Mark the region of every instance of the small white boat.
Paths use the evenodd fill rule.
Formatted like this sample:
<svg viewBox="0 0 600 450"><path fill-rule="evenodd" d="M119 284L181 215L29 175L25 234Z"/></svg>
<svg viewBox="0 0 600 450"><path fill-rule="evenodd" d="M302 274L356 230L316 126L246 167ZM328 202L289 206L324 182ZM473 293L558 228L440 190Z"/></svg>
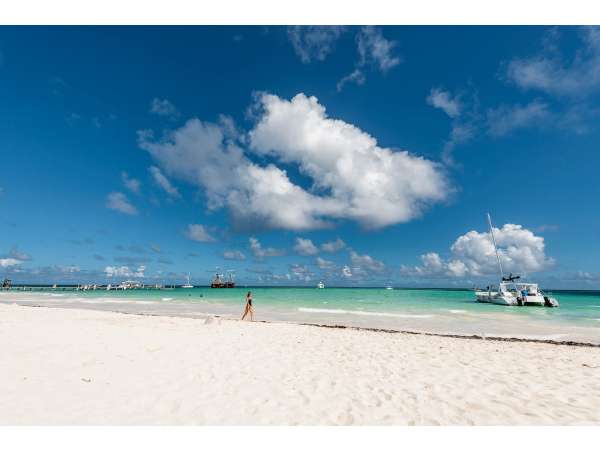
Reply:
<svg viewBox="0 0 600 450"><path fill-rule="evenodd" d="M324 289L325 287L325 285L323 281L321 281L317 284L317 288L320 289Z"/></svg>
<svg viewBox="0 0 600 450"><path fill-rule="evenodd" d="M501 279L498 287L492 286L488 286L486 290L475 290L476 301L484 303L490 303L507 306L537 306L558 307L559 303L555 298L545 295L536 283L517 282L521 277L512 275L512 273L507 277L504 276L501 262L497 248L490 216L488 212L488 221L490 229L490 233L494 247Z"/></svg>
<svg viewBox="0 0 600 450"><path fill-rule="evenodd" d="M190 275L188 272L187 279L187 283L181 286L181 288L185 288L190 289L188 288L193 288L194 286L190 284Z"/></svg>
<svg viewBox="0 0 600 450"><path fill-rule="evenodd" d="M393 287L389 285L388 285L384 288L387 290L393 290Z"/></svg>

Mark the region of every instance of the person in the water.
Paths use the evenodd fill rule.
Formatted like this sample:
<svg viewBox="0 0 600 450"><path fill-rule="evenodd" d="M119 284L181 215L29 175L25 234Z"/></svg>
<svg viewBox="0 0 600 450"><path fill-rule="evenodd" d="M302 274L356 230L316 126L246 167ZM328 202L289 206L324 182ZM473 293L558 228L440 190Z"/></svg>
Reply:
<svg viewBox="0 0 600 450"><path fill-rule="evenodd" d="M254 319L254 313L252 301L252 293L249 291L246 296L246 303L244 313L242 317L241 316L241 320L244 320L247 315L250 314L250 320L253 321Z"/></svg>

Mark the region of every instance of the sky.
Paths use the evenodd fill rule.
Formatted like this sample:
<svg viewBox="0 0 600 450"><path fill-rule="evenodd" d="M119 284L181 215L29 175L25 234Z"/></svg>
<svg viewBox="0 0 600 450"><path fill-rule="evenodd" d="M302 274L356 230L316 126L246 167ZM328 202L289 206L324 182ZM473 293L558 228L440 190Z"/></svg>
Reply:
<svg viewBox="0 0 600 450"><path fill-rule="evenodd" d="M215 271L234 271L239 284L315 286L320 279L330 286L481 287L499 276L485 214L491 213L503 268L553 288L600 289L599 167L600 29L587 27L398 26L296 27L233 26L229 27L4 27L0 28L0 275L19 283L107 283L133 279L148 283L183 283L189 271L193 284L207 285Z"/></svg>

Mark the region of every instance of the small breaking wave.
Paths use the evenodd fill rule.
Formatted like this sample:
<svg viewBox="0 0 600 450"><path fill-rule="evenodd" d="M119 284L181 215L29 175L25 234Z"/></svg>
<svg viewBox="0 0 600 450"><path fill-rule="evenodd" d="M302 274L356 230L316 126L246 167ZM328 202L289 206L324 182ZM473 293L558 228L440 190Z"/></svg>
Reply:
<svg viewBox="0 0 600 450"><path fill-rule="evenodd" d="M161 298L161 301L165 301L166 302L171 301L174 299L171 297L165 297Z"/></svg>
<svg viewBox="0 0 600 450"><path fill-rule="evenodd" d="M467 314L468 312L466 310L456 309L450 309L449 312L453 314Z"/></svg>
<svg viewBox="0 0 600 450"><path fill-rule="evenodd" d="M393 317L400 318L430 318L434 315L422 314L403 314L380 312L337 309L310 308L306 308L300 307L297 311L304 312L312 313L335 314L347 314L365 316Z"/></svg>
<svg viewBox="0 0 600 450"><path fill-rule="evenodd" d="M119 300L103 298L93 300L89 299L80 300L81 303L94 304L152 304L155 303L151 301L135 300Z"/></svg>

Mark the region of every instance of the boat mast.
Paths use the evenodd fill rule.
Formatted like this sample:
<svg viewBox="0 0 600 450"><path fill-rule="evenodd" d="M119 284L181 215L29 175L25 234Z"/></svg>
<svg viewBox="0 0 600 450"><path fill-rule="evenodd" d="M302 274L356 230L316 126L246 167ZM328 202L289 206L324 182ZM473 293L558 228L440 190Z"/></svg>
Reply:
<svg viewBox="0 0 600 450"><path fill-rule="evenodd" d="M493 228L490 214L488 211L487 216L491 235L494 247L497 260L502 280L504 278L503 273L503 271L497 247L493 230Z"/></svg>

